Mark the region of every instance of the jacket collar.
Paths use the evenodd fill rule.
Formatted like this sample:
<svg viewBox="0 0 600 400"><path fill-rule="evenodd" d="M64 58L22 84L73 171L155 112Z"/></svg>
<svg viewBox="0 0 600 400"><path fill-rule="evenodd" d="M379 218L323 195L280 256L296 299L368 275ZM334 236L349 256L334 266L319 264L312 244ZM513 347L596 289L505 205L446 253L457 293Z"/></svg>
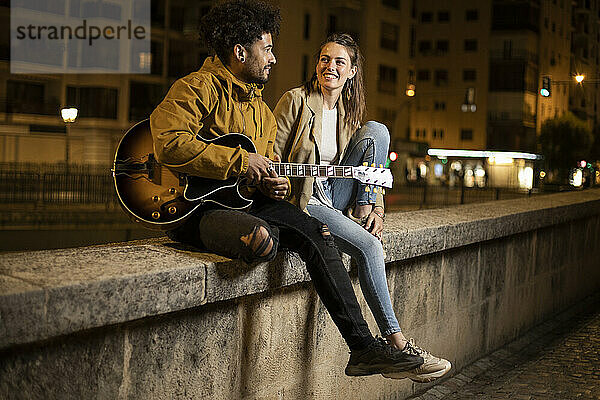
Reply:
<svg viewBox="0 0 600 400"><path fill-rule="evenodd" d="M307 100L307 104L310 109L313 113L313 114L322 113L323 107L323 98L317 86L316 90L313 90L308 96ZM338 121L343 121L345 116L345 112L343 102L340 95L336 105L338 110Z"/></svg>
<svg viewBox="0 0 600 400"><path fill-rule="evenodd" d="M208 72L214 75L221 81L225 82L229 96L233 98L234 94L237 101L247 101L251 100L255 97L261 97L264 84L247 83L237 78L222 62L215 54L215 56L207 57L200 70Z"/></svg>

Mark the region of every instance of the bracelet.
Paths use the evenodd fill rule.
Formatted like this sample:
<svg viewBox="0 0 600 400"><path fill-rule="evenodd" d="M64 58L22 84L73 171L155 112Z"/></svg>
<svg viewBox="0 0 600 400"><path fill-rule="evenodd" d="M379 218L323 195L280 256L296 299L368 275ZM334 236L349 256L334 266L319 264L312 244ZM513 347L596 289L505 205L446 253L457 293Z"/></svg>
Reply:
<svg viewBox="0 0 600 400"><path fill-rule="evenodd" d="M378 216L384 221L385 221L385 214L374 210L372 210L372 213L376 214Z"/></svg>

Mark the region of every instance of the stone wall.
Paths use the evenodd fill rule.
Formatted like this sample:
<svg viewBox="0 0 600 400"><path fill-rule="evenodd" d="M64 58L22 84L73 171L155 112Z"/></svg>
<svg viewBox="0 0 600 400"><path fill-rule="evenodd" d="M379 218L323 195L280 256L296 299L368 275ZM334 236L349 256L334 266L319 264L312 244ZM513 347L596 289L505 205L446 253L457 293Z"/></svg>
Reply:
<svg viewBox="0 0 600 400"><path fill-rule="evenodd" d="M280 254L272 263L249 265L204 253L163 239L83 248L0 255L0 398L17 399L330 399L402 399L423 389L424 385L378 377L348 378L343 373L349 352L313 289L303 263L295 253ZM454 372L530 329L553 314L600 290L600 270L596 254L600 240L600 190L592 190L418 212L387 214L385 241L389 285L396 313L407 337L416 337L418 344L453 361ZM374 334L376 327L358 287L355 271L351 269L359 299Z"/></svg>

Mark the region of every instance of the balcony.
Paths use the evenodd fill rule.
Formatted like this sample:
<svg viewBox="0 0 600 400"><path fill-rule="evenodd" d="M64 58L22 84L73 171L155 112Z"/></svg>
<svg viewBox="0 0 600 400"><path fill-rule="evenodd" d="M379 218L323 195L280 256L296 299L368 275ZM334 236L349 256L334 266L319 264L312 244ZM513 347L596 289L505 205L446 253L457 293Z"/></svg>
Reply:
<svg viewBox="0 0 600 400"><path fill-rule="evenodd" d="M13 99L0 99L0 113L17 114L24 114L47 115L58 116L60 111L60 105L58 101L42 102L24 101L20 101Z"/></svg>
<svg viewBox="0 0 600 400"><path fill-rule="evenodd" d="M538 5L529 2L505 3L507 4L494 2L492 16L492 31L519 30L528 30L539 33L540 10Z"/></svg>
<svg viewBox="0 0 600 400"><path fill-rule="evenodd" d="M490 50L490 59L495 61L499 60L510 61L520 61L530 62L537 65L539 61L539 57L537 53L522 49L506 51L508 50Z"/></svg>

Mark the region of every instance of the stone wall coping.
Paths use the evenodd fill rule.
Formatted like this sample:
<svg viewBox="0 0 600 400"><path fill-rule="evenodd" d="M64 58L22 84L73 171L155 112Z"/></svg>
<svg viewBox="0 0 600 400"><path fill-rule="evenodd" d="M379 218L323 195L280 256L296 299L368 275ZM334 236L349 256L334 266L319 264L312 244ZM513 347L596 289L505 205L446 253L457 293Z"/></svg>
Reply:
<svg viewBox="0 0 600 400"><path fill-rule="evenodd" d="M248 264L207 253L162 238L77 248L0 254L0 349L44 340L80 331L188 309L210 303L237 298L308 281L310 277L297 253L282 252L270 263ZM529 198L463 205L449 208L406 212L388 212L384 242L388 263L495 239L600 214L600 188L582 191L542 195ZM349 268L349 258L345 256L345 263Z"/></svg>

